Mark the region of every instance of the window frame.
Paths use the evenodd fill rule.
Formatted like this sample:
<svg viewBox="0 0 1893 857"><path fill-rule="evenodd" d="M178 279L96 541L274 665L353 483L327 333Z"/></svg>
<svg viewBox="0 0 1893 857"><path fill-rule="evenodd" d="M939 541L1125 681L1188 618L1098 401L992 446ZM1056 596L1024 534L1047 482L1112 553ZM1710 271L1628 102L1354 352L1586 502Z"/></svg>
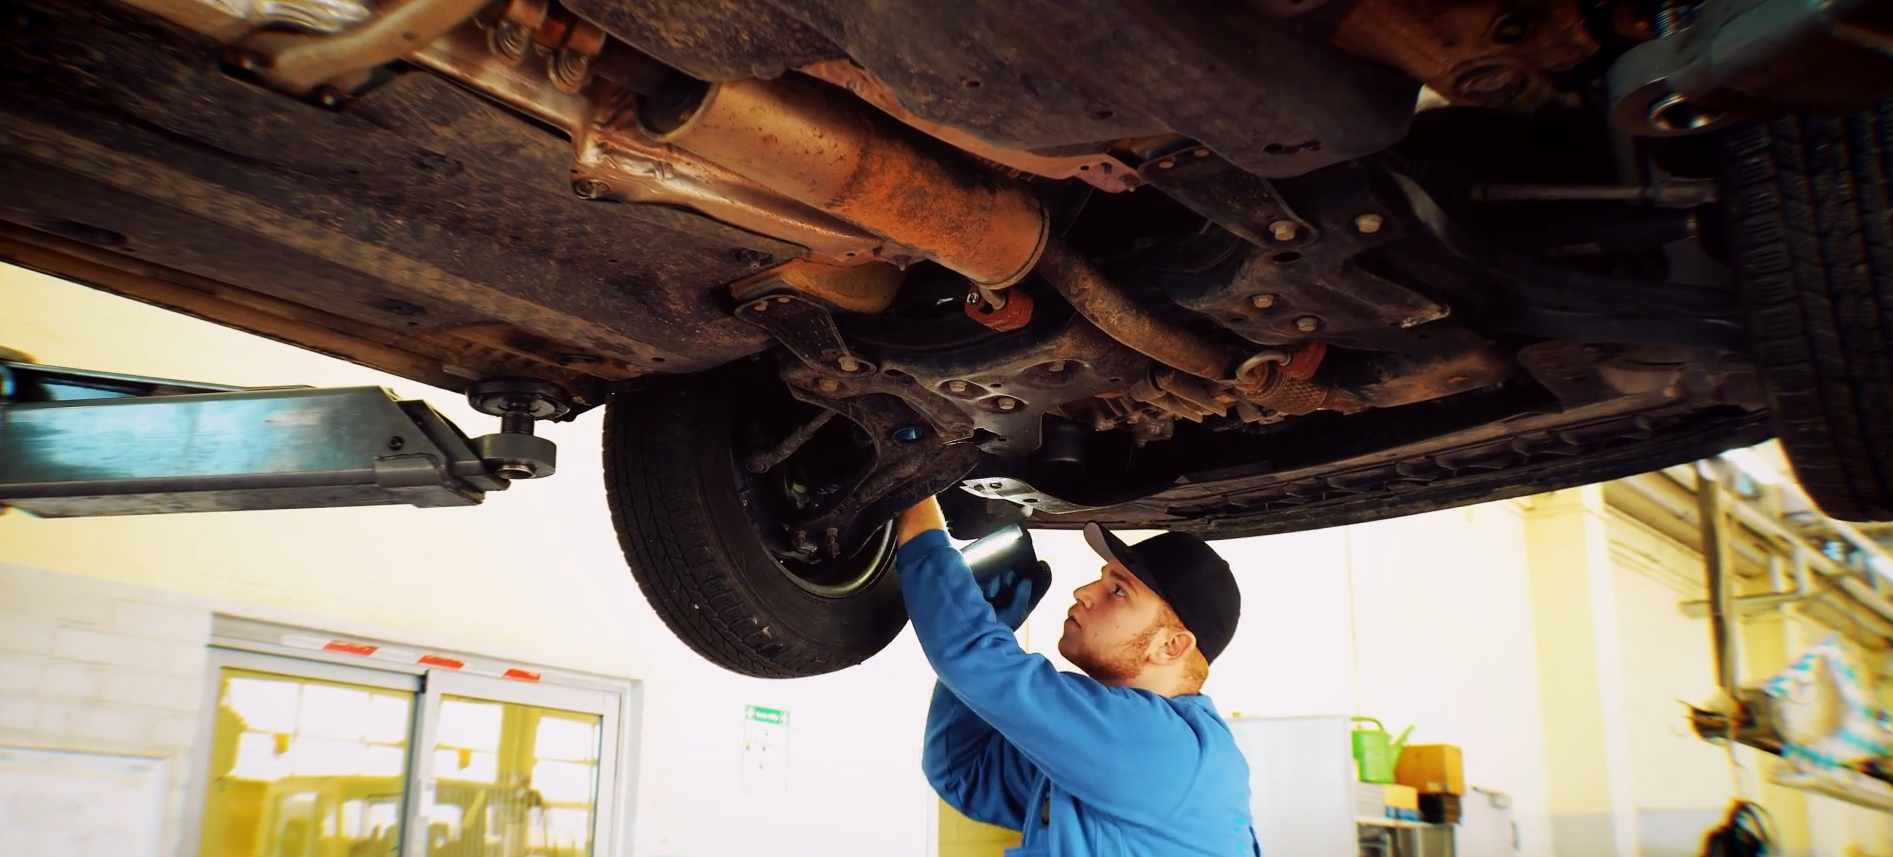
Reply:
<svg viewBox="0 0 1893 857"><path fill-rule="evenodd" d="M407 781L403 796L401 857L424 855L427 826L420 797L434 788L433 766L441 699L450 695L593 714L600 717L600 741L592 824L592 856L613 857L627 853L632 840L643 684L520 663L507 664L539 674L541 680L533 682L464 673L445 669L287 645L282 640L327 636L357 640L308 629L219 615L214 618L187 785L176 857L198 857L202 845L203 823L225 667L407 692L413 699L408 736ZM455 653L421 646L431 653L453 658ZM468 657L464 659L491 662L501 659ZM386 648L413 649L417 647L388 644ZM378 641L360 640L364 644L382 646Z"/></svg>

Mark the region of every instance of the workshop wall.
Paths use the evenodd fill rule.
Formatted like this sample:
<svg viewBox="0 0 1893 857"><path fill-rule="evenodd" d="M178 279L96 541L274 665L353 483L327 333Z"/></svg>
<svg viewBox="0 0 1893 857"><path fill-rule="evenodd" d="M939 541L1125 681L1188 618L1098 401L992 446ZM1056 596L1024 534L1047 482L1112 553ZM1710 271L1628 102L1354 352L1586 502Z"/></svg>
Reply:
<svg viewBox="0 0 1893 857"><path fill-rule="evenodd" d="M187 801L189 766L183 761L198 732L211 615L200 605L170 593L30 569L0 562L0 745L169 758L163 849L169 855L181 834L180 814Z"/></svg>
<svg viewBox="0 0 1893 857"><path fill-rule="evenodd" d="M733 854L975 856L979 849L942 847L938 805L918 773L919 738L931 677L910 633L862 667L792 683L748 680L708 666L663 629L625 570L601 495L598 413L540 430L560 445L561 473L549 480L519 485L470 510L350 509L66 520L0 514L0 744L170 756L174 787L168 837L197 822L181 817L195 742L211 613L505 658L642 682L644 700L631 857L719 857ZM1463 746L1469 783L1512 795L1523 855L1692 855L1733 789L1727 755L1689 733L1679 701L1702 702L1715 688L1705 620L1684 617L1677 603L1701 596L1701 562L1694 550L1622 520L1595 487L1331 530L1220 543L1244 590L1244 625L1205 688L1224 712L1259 717L1367 713L1396 731L1416 723L1413 740ZM0 341L51 364L237 384L380 385L431 404L476 433L493 422L440 391L19 270L0 268ZM1893 855L1889 817L1776 787L1754 786L1781 824L1789 855ZM1026 627L1027 645L1052 657L1071 590L1095 578L1100 563L1075 532L1037 534L1056 586ZM789 787L746 790L739 774L746 703L792 713ZM1818 627L1753 616L1744 632L1746 674L1764 675L1825 633ZM1738 750L1751 783L1762 775L1759 754Z"/></svg>
<svg viewBox="0 0 1893 857"><path fill-rule="evenodd" d="M0 562L58 573L0 578L0 605L10 605L5 635L40 649L85 630L11 621L40 614L27 600L69 579L106 587L86 616L109 624L113 605L155 590L201 610L408 644L507 658L644 683L634 853L640 857L696 857L748 853L795 855L923 854L935 837L929 791L916 771L930 677L910 635L867 664L836 675L791 682L750 681L709 666L664 630L627 573L604 505L599 460L600 413L540 430L559 444L562 469L555 477L492 495L481 508L424 510L396 507L55 520L0 514ZM493 422L441 391L17 269L0 268L0 341L54 365L235 384L383 385L408 398L424 398L464 428L477 433ZM36 670L14 663L0 692L10 736L34 735L65 750L123 750L115 735L150 732L141 716L128 726L96 711L81 716L66 703L32 705L48 694L57 701L70 671ZM746 791L739 777L745 703L787 710L792 716L788 789ZM173 771L188 770L194 747L175 723L162 741L135 746L174 757ZM202 671L204 637L199 637L194 668Z"/></svg>

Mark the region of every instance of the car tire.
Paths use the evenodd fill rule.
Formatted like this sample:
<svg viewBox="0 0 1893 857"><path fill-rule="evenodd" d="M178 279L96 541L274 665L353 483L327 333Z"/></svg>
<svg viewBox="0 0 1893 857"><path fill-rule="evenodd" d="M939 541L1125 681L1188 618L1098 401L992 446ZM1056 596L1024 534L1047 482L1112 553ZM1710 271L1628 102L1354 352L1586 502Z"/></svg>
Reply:
<svg viewBox="0 0 1893 857"><path fill-rule="evenodd" d="M1777 434L1803 488L1828 516L1855 521L1893 519L1893 368L1888 359L1893 332L1893 101L1847 116L1797 115L1733 129L1721 135L1720 173L1733 270L1749 320Z"/></svg>
<svg viewBox="0 0 1893 857"><path fill-rule="evenodd" d="M865 577L844 591L818 592L796 577L765 548L751 520L742 475L735 463L734 399L741 395L726 377L670 379L640 391L618 394L607 404L603 443L607 499L624 556L643 594L673 634L708 661L743 675L768 678L797 678L832 672L860 663L881 650L899 634L907 622L889 545Z"/></svg>

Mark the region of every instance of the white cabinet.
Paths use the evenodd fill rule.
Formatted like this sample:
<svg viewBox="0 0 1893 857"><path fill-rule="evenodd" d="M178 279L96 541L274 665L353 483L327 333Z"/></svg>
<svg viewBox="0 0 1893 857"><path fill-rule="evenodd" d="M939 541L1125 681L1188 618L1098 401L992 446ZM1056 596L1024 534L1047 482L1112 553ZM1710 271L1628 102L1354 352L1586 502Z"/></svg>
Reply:
<svg viewBox="0 0 1893 857"><path fill-rule="evenodd" d="M1349 723L1345 716L1278 718L1233 718L1228 722L1251 770L1252 810L1264 857L1355 857L1359 853L1355 821L1355 769L1350 752Z"/></svg>

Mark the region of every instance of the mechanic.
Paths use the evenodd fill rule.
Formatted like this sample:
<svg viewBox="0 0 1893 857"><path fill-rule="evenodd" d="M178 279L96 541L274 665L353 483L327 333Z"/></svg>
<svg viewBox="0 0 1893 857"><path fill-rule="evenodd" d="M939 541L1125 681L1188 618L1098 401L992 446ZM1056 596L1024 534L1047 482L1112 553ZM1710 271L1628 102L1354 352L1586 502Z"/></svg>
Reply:
<svg viewBox="0 0 1893 857"><path fill-rule="evenodd" d="M1087 541L1107 562L1099 579L1076 590L1057 650L1086 674L1060 673L1046 657L1023 651L1014 635L1050 583L1050 569L1033 556L1028 568L982 569L977 576L947 538L941 506L931 497L902 514L897 522L897 566L905 602L921 646L938 676L927 721L922 769L940 797L968 818L1023 832L1016 857L1075 857L1104 854L1246 856L1260 853L1252 827L1248 767L1227 726L1201 691L1210 664L1232 639L1240 612L1240 594L1227 562L1198 537L1169 532L1131 546L1095 523L1085 529Z"/></svg>

